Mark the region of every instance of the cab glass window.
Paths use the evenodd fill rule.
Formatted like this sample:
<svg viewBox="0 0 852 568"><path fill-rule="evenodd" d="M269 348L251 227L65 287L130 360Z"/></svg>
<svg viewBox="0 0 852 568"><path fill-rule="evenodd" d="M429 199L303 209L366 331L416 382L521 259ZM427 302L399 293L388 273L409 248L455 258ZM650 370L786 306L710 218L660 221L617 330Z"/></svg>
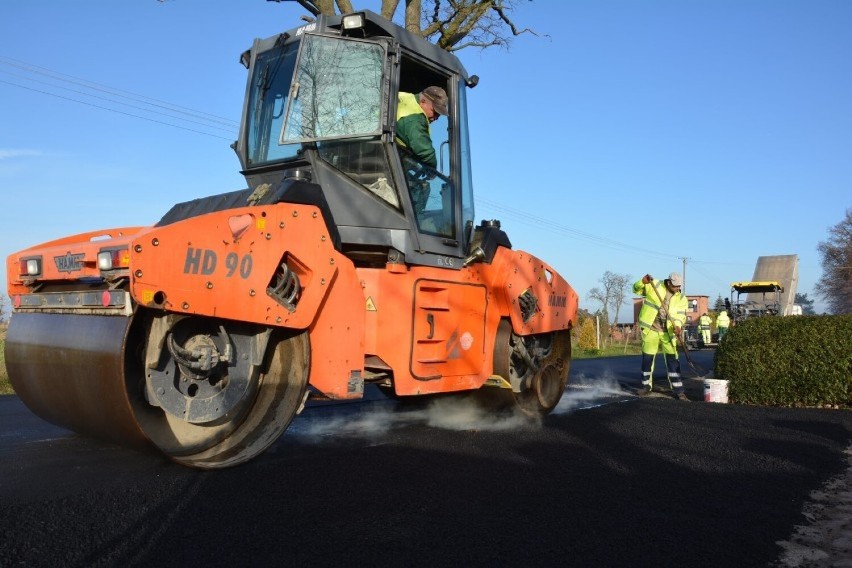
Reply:
<svg viewBox="0 0 852 568"><path fill-rule="evenodd" d="M381 112L383 63L385 59L383 47L377 44L360 42L356 40L306 35L303 40L290 97L286 120L281 130L279 144L349 137L376 136L381 135Z"/></svg>
<svg viewBox="0 0 852 568"><path fill-rule="evenodd" d="M324 161L352 180L360 185L396 209L400 209L400 201L390 171L390 167L384 146L380 140L356 141L344 140L317 142L318 154Z"/></svg>
<svg viewBox="0 0 852 568"><path fill-rule="evenodd" d="M400 154L405 172L406 180L419 230L423 233L446 238L455 238L455 189L450 179L443 175L433 168L420 162L407 150L400 148Z"/></svg>
<svg viewBox="0 0 852 568"><path fill-rule="evenodd" d="M291 43L258 54L255 64L249 94L247 134L248 160L251 165L261 164L266 162L295 157L299 146L282 146L277 143L277 138L283 124L283 119L295 66L298 44Z"/></svg>

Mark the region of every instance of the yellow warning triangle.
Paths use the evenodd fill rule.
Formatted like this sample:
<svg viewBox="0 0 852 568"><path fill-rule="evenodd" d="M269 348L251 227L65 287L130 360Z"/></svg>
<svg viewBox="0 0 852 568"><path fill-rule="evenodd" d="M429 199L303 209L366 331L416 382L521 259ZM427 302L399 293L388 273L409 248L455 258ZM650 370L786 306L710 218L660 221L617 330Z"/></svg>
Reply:
<svg viewBox="0 0 852 568"><path fill-rule="evenodd" d="M375 312L377 310L376 306L371 297L368 297L366 301L366 310Z"/></svg>

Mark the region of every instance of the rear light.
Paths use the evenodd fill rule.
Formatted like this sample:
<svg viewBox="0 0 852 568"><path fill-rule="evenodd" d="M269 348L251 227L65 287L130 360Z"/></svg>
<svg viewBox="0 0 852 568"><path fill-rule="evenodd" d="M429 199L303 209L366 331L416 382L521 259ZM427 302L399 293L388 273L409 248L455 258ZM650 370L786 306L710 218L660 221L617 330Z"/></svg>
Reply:
<svg viewBox="0 0 852 568"><path fill-rule="evenodd" d="M100 251L97 257L99 271L106 271L129 267L130 261L129 249L125 248L119 249L109 249Z"/></svg>
<svg viewBox="0 0 852 568"><path fill-rule="evenodd" d="M32 258L24 258L20 259L20 276L39 276L42 272L42 261L41 257L36 257Z"/></svg>

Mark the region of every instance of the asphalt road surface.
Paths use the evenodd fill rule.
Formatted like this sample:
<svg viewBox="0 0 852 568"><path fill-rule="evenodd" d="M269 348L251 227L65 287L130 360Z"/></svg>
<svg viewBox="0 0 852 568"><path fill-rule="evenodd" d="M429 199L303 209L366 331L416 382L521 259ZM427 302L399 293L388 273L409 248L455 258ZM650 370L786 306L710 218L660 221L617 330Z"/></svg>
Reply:
<svg viewBox="0 0 852 568"><path fill-rule="evenodd" d="M495 420L452 398L405 406L377 397L367 402L309 407L271 449L252 462L224 471L202 472L175 465L154 454L139 453L77 436L34 417L14 396L0 397L0 567L31 566L396 566L769 566L777 564L795 527L806 522L811 494L847 470L852 429L852 412L832 410L763 408L701 402L692 380L691 402L679 402L664 393L641 399L629 394L638 384L638 356L573 362L571 386L556 411L537 425L512 416ZM712 368L712 351L695 354L702 367Z"/></svg>

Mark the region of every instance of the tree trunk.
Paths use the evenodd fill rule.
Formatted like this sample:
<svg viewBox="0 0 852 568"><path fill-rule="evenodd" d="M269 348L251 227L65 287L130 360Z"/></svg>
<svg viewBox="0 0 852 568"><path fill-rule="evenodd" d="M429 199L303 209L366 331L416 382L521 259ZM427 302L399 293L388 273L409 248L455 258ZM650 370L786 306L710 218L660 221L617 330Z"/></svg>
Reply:
<svg viewBox="0 0 852 568"><path fill-rule="evenodd" d="M421 0L406 0L405 15L405 22L404 26L407 31L417 35L421 35L421 29L420 22L422 6Z"/></svg>

